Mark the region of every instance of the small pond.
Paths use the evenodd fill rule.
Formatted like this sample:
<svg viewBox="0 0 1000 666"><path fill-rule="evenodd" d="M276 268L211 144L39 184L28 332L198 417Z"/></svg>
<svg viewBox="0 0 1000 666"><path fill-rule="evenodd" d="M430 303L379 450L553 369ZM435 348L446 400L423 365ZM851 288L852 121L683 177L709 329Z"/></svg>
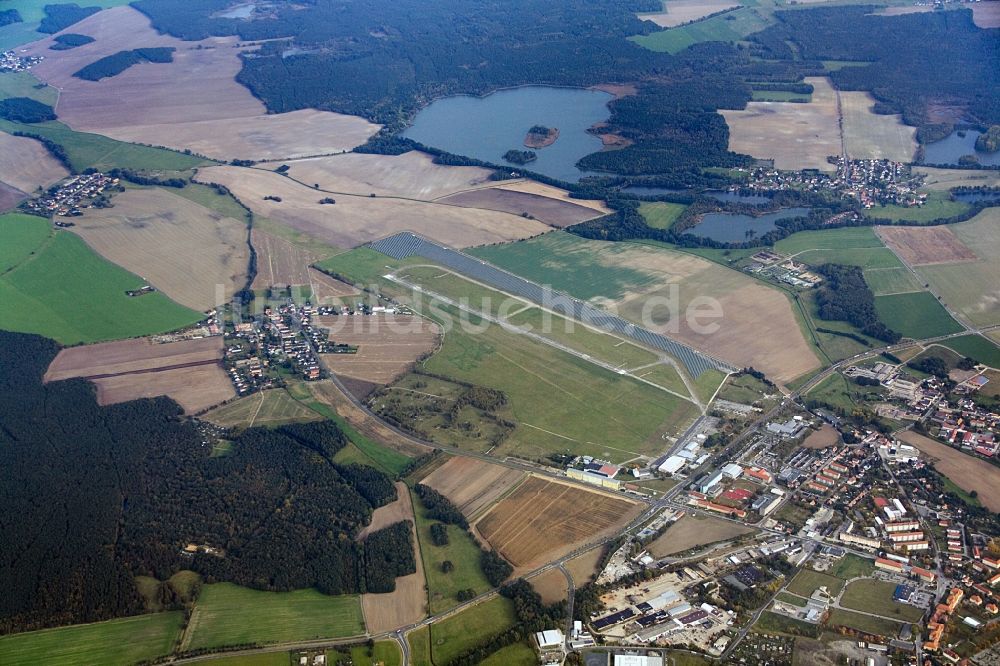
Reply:
<svg viewBox="0 0 1000 666"><path fill-rule="evenodd" d="M975 142L981 133L974 130L966 130L960 135L959 131L952 132L949 136L939 141L924 145L924 164L957 165L962 156L975 154L980 164L990 166L1000 166L1000 151L993 153L979 152L975 150Z"/></svg>

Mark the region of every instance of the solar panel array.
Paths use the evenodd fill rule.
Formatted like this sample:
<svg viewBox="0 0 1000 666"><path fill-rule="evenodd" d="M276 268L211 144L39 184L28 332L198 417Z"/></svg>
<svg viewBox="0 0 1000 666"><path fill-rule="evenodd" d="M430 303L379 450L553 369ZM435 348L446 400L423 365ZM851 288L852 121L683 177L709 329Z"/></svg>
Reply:
<svg viewBox="0 0 1000 666"><path fill-rule="evenodd" d="M505 271L483 261L453 249L440 245L409 232L404 232L370 243L369 247L390 257L401 260L413 256L421 256L497 289L529 300L549 309L601 329L631 338L649 347L663 351L680 361L695 379L710 368L726 372L736 370L725 363L676 341L593 307L588 304L547 288Z"/></svg>

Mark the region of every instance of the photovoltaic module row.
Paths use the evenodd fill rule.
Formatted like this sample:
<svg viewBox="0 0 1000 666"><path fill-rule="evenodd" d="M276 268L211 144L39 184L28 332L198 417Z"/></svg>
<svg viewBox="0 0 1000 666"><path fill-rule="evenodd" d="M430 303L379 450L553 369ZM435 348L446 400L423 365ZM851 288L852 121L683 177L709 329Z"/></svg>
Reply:
<svg viewBox="0 0 1000 666"><path fill-rule="evenodd" d="M461 252L438 244L409 232L404 232L370 243L369 247L396 260L415 256L424 257L468 277L500 290L528 300L552 310L601 329L628 337L646 346L663 351L680 361L687 369L690 375L696 378L706 370L717 369L727 373L736 370L724 362L697 351L681 343L593 307L579 300L546 288Z"/></svg>

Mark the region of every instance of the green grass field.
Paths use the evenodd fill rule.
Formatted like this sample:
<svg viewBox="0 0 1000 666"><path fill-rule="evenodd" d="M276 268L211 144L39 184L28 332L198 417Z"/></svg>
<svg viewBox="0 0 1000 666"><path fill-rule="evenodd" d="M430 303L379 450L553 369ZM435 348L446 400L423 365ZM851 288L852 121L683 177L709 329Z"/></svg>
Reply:
<svg viewBox="0 0 1000 666"><path fill-rule="evenodd" d="M446 525L450 542L443 546L437 546L432 543L430 535L430 525L435 522L427 518L426 511L416 494L412 494L412 500L418 537L428 590L430 614L437 614L458 605L457 592L463 589L472 589L477 594L487 591L491 587L482 572L479 564L480 550L471 537L468 532L455 525ZM447 574L442 572L441 566L444 561L451 561L454 566L454 570Z"/></svg>
<svg viewBox="0 0 1000 666"><path fill-rule="evenodd" d="M875 306L881 320L890 328L907 337L918 339L933 337L961 331L962 327L954 320L932 294L925 292L910 293L876 297Z"/></svg>
<svg viewBox="0 0 1000 666"><path fill-rule="evenodd" d="M775 245L775 251L787 254L797 254L804 251L820 248L836 250L863 248L880 248L884 247L881 241L876 235L871 227L845 227L829 230L801 231L778 241Z"/></svg>
<svg viewBox="0 0 1000 666"><path fill-rule="evenodd" d="M203 663L213 666L289 666L290 662L290 655L286 652L266 652L268 653L251 654L235 656L226 656L205 660Z"/></svg>
<svg viewBox="0 0 1000 666"><path fill-rule="evenodd" d="M921 207L904 207L892 205L874 207L866 211L866 215L869 219L899 221L903 220L918 223L923 223L942 218L946 218L961 214L971 208L969 203L958 201L952 201L948 192L940 191L931 191L928 196L927 202Z"/></svg>
<svg viewBox="0 0 1000 666"><path fill-rule="evenodd" d="M842 558L831 571L833 575L846 580L858 577L866 577L871 575L875 572L874 560L865 558L849 553Z"/></svg>
<svg viewBox="0 0 1000 666"><path fill-rule="evenodd" d="M47 35L37 32L38 23L45 16L43 7L48 4L56 4L49 0L6 0L0 5L0 9L17 9L23 22L9 25L0 28L0 51L8 50L42 38L47 37ZM81 3L81 6L96 6L104 8L127 4L129 0L89 0L85 3Z"/></svg>
<svg viewBox="0 0 1000 666"><path fill-rule="evenodd" d="M54 88L43 83L29 72L9 72L0 75L0 99L5 99L13 97L27 97L54 107L58 99L58 91ZM0 28L1 33L4 28Z"/></svg>
<svg viewBox="0 0 1000 666"><path fill-rule="evenodd" d="M873 635L895 638L901 629L901 624L897 622L837 608L832 608L827 622L828 626L842 626Z"/></svg>
<svg viewBox="0 0 1000 666"><path fill-rule="evenodd" d="M637 455L653 455L659 450L660 440L656 433L666 430L674 434L686 427L697 411L694 404L646 384L599 367L589 362L494 325L488 325L478 334L455 327L445 335L442 346L423 366L431 373L505 391L518 427L498 448L498 455L512 453L533 458L557 451L605 457L613 461L627 460Z"/></svg>
<svg viewBox="0 0 1000 666"><path fill-rule="evenodd" d="M657 229L669 229L681 214L688 207L682 204L667 202L657 202L655 203L641 203L639 209L648 226Z"/></svg>
<svg viewBox="0 0 1000 666"><path fill-rule="evenodd" d="M0 326L8 330L41 334L66 344L142 336L181 328L199 321L203 315L173 302L159 292L129 298L125 292L142 286L144 282L138 277L98 256L80 239L70 232L56 231L52 239L39 251L0 276L0 302L4 303L5 313Z"/></svg>
<svg viewBox="0 0 1000 666"><path fill-rule="evenodd" d="M896 602L893 598L896 584L883 581L868 579L852 581L847 587L840 601L841 605L856 610L910 622L918 622L923 614L923 610L911 605Z"/></svg>
<svg viewBox="0 0 1000 666"><path fill-rule="evenodd" d="M380 663L384 666L400 666L402 655L395 641L377 641L371 649L365 644L348 648L330 649L326 650L327 663L332 665L343 664L351 664L355 666L367 666Z"/></svg>
<svg viewBox="0 0 1000 666"><path fill-rule="evenodd" d="M230 194L222 194L212 187L190 181L186 187L171 189L171 192L212 210L224 216L243 221L246 217L246 211Z"/></svg>
<svg viewBox="0 0 1000 666"><path fill-rule="evenodd" d="M318 420L322 418L320 415L292 398L286 390L281 388L268 390L249 395L212 410L205 415L205 419L228 428L243 428L253 426L273 426L288 423Z"/></svg>
<svg viewBox="0 0 1000 666"><path fill-rule="evenodd" d="M96 134L77 132L57 121L29 124L0 120L0 130L11 133L19 131L41 136L63 146L74 171L78 172L90 168L105 170L116 167L144 170L184 171L210 162L204 159L169 150L122 142Z"/></svg>
<svg viewBox="0 0 1000 666"><path fill-rule="evenodd" d="M57 628L0 637L0 662L6 666L45 664L49 666L75 666L81 664L97 664L112 666L131 664L164 656L172 651L183 621L183 612L173 611L95 623Z"/></svg>
<svg viewBox="0 0 1000 666"><path fill-rule="evenodd" d="M0 276L29 257L33 253L39 249L53 234L51 225L48 220L37 216L9 213L0 216L0 238L4 239L0 247Z"/></svg>
<svg viewBox="0 0 1000 666"><path fill-rule="evenodd" d="M325 260L315 264L318 268L343 277L348 282L367 285L380 282L382 276L409 263L422 263L418 261L407 262L395 260L381 253L366 247L356 249L335 255Z"/></svg>
<svg viewBox="0 0 1000 666"><path fill-rule="evenodd" d="M347 595L331 596L309 589L290 592L268 592L249 589L226 583L204 586L195 607L189 629L191 635L188 649L208 648L249 643L270 643L353 636L363 634L365 630L359 596Z"/></svg>
<svg viewBox="0 0 1000 666"><path fill-rule="evenodd" d="M475 605L430 627L430 640L431 656L434 663L440 665L447 664L465 652L504 630L516 622L513 603L504 597L497 596L489 600Z"/></svg>
<svg viewBox="0 0 1000 666"><path fill-rule="evenodd" d="M769 611L764 611L754 626L754 631L770 634L781 634L797 636L818 637L821 629L815 625Z"/></svg>
<svg viewBox="0 0 1000 666"><path fill-rule="evenodd" d="M430 631L428 626L423 626L416 630L409 633L407 639L410 649L410 661L413 666L434 666L431 660L430 639Z"/></svg>
<svg viewBox="0 0 1000 666"><path fill-rule="evenodd" d="M786 588L791 593L808 598L820 587L825 586L831 596L835 596L844 588L844 580L831 575L807 569L802 569L792 580Z"/></svg>
<svg viewBox="0 0 1000 666"><path fill-rule="evenodd" d="M535 650L526 642L520 642L505 647L491 655L481 662L479 666L534 666L539 662Z"/></svg>
<svg viewBox="0 0 1000 666"><path fill-rule="evenodd" d="M714 17L646 35L630 37L631 41L653 51L675 54L696 43L712 41L739 41L747 36L768 26L768 20L752 8L744 7Z"/></svg>
<svg viewBox="0 0 1000 666"><path fill-rule="evenodd" d="M874 295L879 296L922 291L922 286L909 269L902 267L894 268L872 268L864 271L864 278Z"/></svg>
<svg viewBox="0 0 1000 666"><path fill-rule="evenodd" d="M939 343L955 351L964 356L970 357L979 362L994 368L1000 368L1000 346L983 336L970 334L945 340Z"/></svg>

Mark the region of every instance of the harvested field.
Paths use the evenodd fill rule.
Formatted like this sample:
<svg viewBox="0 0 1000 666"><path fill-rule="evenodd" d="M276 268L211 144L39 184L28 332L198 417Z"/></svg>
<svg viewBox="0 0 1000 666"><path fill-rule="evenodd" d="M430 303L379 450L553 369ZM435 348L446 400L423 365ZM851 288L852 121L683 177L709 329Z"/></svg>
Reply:
<svg viewBox="0 0 1000 666"><path fill-rule="evenodd" d="M0 212L6 211L14 208L22 201L27 198L27 194L5 183L0 182Z"/></svg>
<svg viewBox="0 0 1000 666"><path fill-rule="evenodd" d="M205 311L228 299L244 286L249 255L244 222L223 216L191 201L160 188L127 191L115 197L113 208L85 210L83 215L75 219L72 231L84 239L90 247L107 259L139 275L176 302L196 310ZM221 286L225 293L217 293Z"/></svg>
<svg viewBox="0 0 1000 666"><path fill-rule="evenodd" d="M420 482L433 488L445 496L463 512L468 518L472 519L491 507L495 502L523 479L526 472L464 456L451 457L444 465L435 470Z"/></svg>
<svg viewBox="0 0 1000 666"><path fill-rule="evenodd" d="M102 405L114 404L140 398L167 395L179 403L187 413L195 413L233 397L233 386L219 364L222 353L222 337L213 337L171 343L157 344L145 339L126 340L62 349L43 377L46 382L72 378L87 378L96 385L98 402Z"/></svg>
<svg viewBox="0 0 1000 666"><path fill-rule="evenodd" d="M837 430L831 426L824 424L820 430L810 433L803 442L803 447L811 449L823 449L837 444L840 440L839 434Z"/></svg>
<svg viewBox="0 0 1000 666"><path fill-rule="evenodd" d="M478 208L511 213L517 215L527 215L543 223L559 228L570 226L602 215L600 211L563 200L530 193L494 188L481 188L458 193L439 199L439 202L462 207Z"/></svg>
<svg viewBox="0 0 1000 666"><path fill-rule="evenodd" d="M620 316L670 336L740 367L752 366L765 372L773 381L786 382L818 366L819 362L803 335L788 300L784 294L741 273L689 254L646 245L585 240L565 233L557 232L513 245L485 248L475 251L476 255L514 273L601 306L612 308ZM701 332L695 330L694 318L686 316L689 306L706 298L714 299L721 308L722 318L702 321L717 324Z"/></svg>
<svg viewBox="0 0 1000 666"><path fill-rule="evenodd" d="M974 261L978 258L967 246L960 241L949 227L945 226L915 227L895 226L875 227L879 236L902 260L911 266L917 266L970 261Z"/></svg>
<svg viewBox="0 0 1000 666"><path fill-rule="evenodd" d="M319 325L330 329L330 339L338 344L347 344L359 347L356 354L324 354L322 358L334 373L377 384L389 384L410 369L415 362L435 348L440 337L440 330L437 325L423 318L411 315L375 315L350 317L339 316L318 318Z"/></svg>
<svg viewBox="0 0 1000 666"><path fill-rule="evenodd" d="M871 112L875 101L869 93L841 91L840 96L844 138L847 152L851 159L886 159L903 162L912 162L917 146L915 139L916 128L903 124L901 115L879 115Z"/></svg>
<svg viewBox="0 0 1000 666"><path fill-rule="evenodd" d="M977 2L970 5L973 12L973 20L976 25L981 28L1000 28L1000 2L992 1L986 2Z"/></svg>
<svg viewBox="0 0 1000 666"><path fill-rule="evenodd" d="M321 257L287 240L256 229L251 230L251 241L257 253L257 273L252 285L252 289L265 289L272 286L306 285L312 282L308 267Z"/></svg>
<svg viewBox="0 0 1000 666"><path fill-rule="evenodd" d="M760 158L773 159L778 169L798 170L809 168L832 171L836 168L825 158L841 154L841 140L838 122L836 93L825 77L806 77L805 82L814 85L814 92L810 103L766 102L749 102L745 110L720 110L730 129L729 150Z"/></svg>
<svg viewBox="0 0 1000 666"><path fill-rule="evenodd" d="M495 187L495 189L527 193L561 200L587 207L605 214L612 212L601 200L576 199L571 197L568 191L557 187L530 180L516 180L514 181L505 181Z"/></svg>
<svg viewBox="0 0 1000 666"><path fill-rule="evenodd" d="M640 505L611 495L569 484L531 476L475 524L479 533L518 570L528 570L571 551L585 543L598 540L634 518L642 511Z"/></svg>
<svg viewBox="0 0 1000 666"><path fill-rule="evenodd" d="M911 431L907 431L899 434L899 439L919 449L933 465L937 471L967 492L977 491L979 501L993 512L1000 512L1000 496L995 491L1000 485L1000 469L989 462L964 453L945 444Z"/></svg>
<svg viewBox="0 0 1000 666"><path fill-rule="evenodd" d="M289 165L288 176L310 186L318 184L320 189L331 192L361 195L395 196L428 201L470 188L488 183L492 171L478 167L436 165L430 155L417 151L394 156L354 153L310 158L288 162L263 164L259 166L272 169L285 164Z"/></svg>
<svg viewBox="0 0 1000 666"><path fill-rule="evenodd" d="M197 178L200 182L224 184L246 205L256 213L287 225L296 230L339 247L353 247L405 230L414 231L439 242L458 247L495 243L538 235L550 229L539 222L500 212L469 209L412 200L350 196L338 196L335 205L320 205L321 193L273 172L229 166L200 169ZM264 200L265 196L279 197L282 201Z"/></svg>
<svg viewBox="0 0 1000 666"><path fill-rule="evenodd" d="M38 141L30 138L14 136L0 131L0 183L25 193L30 194L40 187L46 188L69 174L65 167L52 157L46 148Z"/></svg>
<svg viewBox="0 0 1000 666"><path fill-rule="evenodd" d="M585 584L600 573L597 568L604 553L604 546L598 546L567 561L565 567L570 574L574 581L574 586L579 587Z"/></svg>
<svg viewBox="0 0 1000 666"><path fill-rule="evenodd" d="M559 569L551 569L541 574L529 579L529 582L542 599L543 603L548 604L558 603L567 599L568 593L568 582L565 574Z"/></svg>
<svg viewBox="0 0 1000 666"><path fill-rule="evenodd" d="M648 549L653 557L660 558L678 554L693 548L731 539L754 531L737 523L711 517L700 517L689 515L684 517L669 527L665 533L649 544Z"/></svg>
<svg viewBox="0 0 1000 666"><path fill-rule="evenodd" d="M665 0L663 4L663 12L641 13L637 15L641 20L651 21L662 28L670 28L694 21L727 9L738 7L740 3L730 0Z"/></svg>
<svg viewBox="0 0 1000 666"><path fill-rule="evenodd" d="M368 633L380 633L418 622L427 615L427 599L425 573L414 527L413 541L416 563L416 573L396 578L394 592L379 594L363 594L360 599ZM397 501L375 510L370 525L363 530L359 538L366 534L403 520L415 521L410 493L405 483L397 482L396 487L398 495Z"/></svg>
<svg viewBox="0 0 1000 666"><path fill-rule="evenodd" d="M351 296L359 295L361 292L352 285L338 280L310 267L308 271L311 288L313 292L315 302L320 304Z"/></svg>
<svg viewBox="0 0 1000 666"><path fill-rule="evenodd" d="M957 311L964 319L977 326L987 326L1000 323L1000 208L992 207L984 210L970 220L947 227L963 245L975 253L976 261L922 266L917 269L922 279L928 282L933 290L952 311Z"/></svg>
<svg viewBox="0 0 1000 666"><path fill-rule="evenodd" d="M70 27L69 31L94 37L95 41L51 57L51 36L26 47L29 54L48 56L31 71L40 79L60 90L57 112L61 120L76 130L94 132L122 140L189 150L218 159L276 159L339 152L365 142L379 127L357 117L311 110L269 115L257 99L234 79L241 67L240 54L243 50L234 37L187 42L155 32L146 16L127 5L99 12ZM116 76L96 82L79 79L71 76L85 65L122 50L156 46L175 48L172 64L139 64Z"/></svg>
<svg viewBox="0 0 1000 666"><path fill-rule="evenodd" d="M963 186L976 187L980 186L991 187L1000 187L1000 172L985 170L949 169L919 166L912 167L914 174L920 174L925 176L923 188L936 191L943 190L949 190L955 187Z"/></svg>

